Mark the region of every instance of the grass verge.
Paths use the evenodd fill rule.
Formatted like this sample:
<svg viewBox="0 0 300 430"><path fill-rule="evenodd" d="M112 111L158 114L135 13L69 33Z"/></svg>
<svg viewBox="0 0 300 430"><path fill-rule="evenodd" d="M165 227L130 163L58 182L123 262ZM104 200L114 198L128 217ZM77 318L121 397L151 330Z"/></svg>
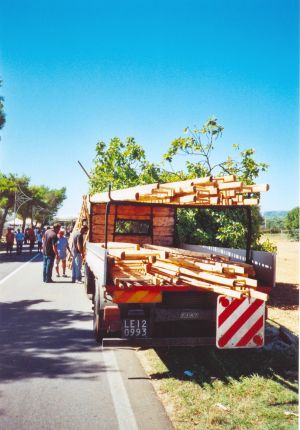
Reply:
<svg viewBox="0 0 300 430"><path fill-rule="evenodd" d="M138 352L142 362L166 408L175 428L179 430L201 429L216 430L240 430L253 429L257 430L298 429L297 409L298 411L297 356L295 349L288 348L249 350L221 350L206 348L183 349L179 348L142 350ZM185 371L191 372L192 376L186 376Z"/></svg>

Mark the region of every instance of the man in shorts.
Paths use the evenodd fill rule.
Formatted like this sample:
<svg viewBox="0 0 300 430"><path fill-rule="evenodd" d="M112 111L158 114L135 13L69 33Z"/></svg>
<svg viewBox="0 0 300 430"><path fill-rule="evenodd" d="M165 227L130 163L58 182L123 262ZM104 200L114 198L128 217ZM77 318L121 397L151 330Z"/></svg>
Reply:
<svg viewBox="0 0 300 430"><path fill-rule="evenodd" d="M62 268L63 272L62 276L65 277L67 276L65 272L66 272L66 264L67 250L71 253L68 243L68 239L65 236L65 230L61 229L58 234L57 248L56 267L55 265L57 276L58 277L60 277L59 268L59 264L61 260L62 264Z"/></svg>

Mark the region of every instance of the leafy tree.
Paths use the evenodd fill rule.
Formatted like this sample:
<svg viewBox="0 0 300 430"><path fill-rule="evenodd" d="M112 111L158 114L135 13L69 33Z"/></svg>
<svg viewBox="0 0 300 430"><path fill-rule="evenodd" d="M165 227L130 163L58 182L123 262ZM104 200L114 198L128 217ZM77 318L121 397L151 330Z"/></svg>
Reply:
<svg viewBox="0 0 300 430"><path fill-rule="evenodd" d="M161 174L161 169L157 166L147 161L144 149L136 143L134 138L130 137L123 143L119 138L115 137L106 145L103 141L96 143L96 156L94 160L95 166L91 173L90 186L90 192L93 193L101 191L107 191L110 183L113 189L119 189L134 186L140 184L145 184L159 181Z"/></svg>
<svg viewBox="0 0 300 430"><path fill-rule="evenodd" d="M277 233L282 232L280 231L284 229L284 218L274 217L266 220L265 223L266 230L270 231L270 233Z"/></svg>
<svg viewBox="0 0 300 430"><path fill-rule="evenodd" d="M172 141L168 150L164 155L164 159L170 163L172 162L175 156L184 155L189 157L186 162L187 178L215 175L213 176L221 176L225 174L234 174L238 176L240 180L249 184L253 183L261 171L265 171L269 166L264 163L257 163L253 157L255 152L252 148L240 151L239 145L232 145L233 149L239 151L240 160L235 160L230 157L223 161L219 162L212 162L217 142L222 136L224 129L217 121L217 118L213 117L208 119L201 129L196 128L192 129L188 126L184 131L187 137L180 137ZM191 157L196 160L191 162Z"/></svg>
<svg viewBox="0 0 300 430"><path fill-rule="evenodd" d="M147 161L144 149L135 142L134 138L127 138L125 142L115 137L107 145L103 142L98 142L96 146L96 156L90 182L90 192L106 191L111 183L114 190L137 185L158 182L162 183L212 175L219 176L226 174L234 174L242 181L248 184L252 184L261 171L265 171L268 166L264 163L255 162L253 149L240 150L239 145L233 145L234 150L238 152L239 158L235 160L229 156L225 161L218 162L214 161L217 144L222 136L224 129L218 122L216 118L210 118L201 129L186 127L185 132L186 136L173 140L164 156L162 164L152 164ZM192 243L198 243L232 247L246 247L247 218L244 210L232 211L204 209L178 209L178 240ZM259 235L259 226L262 221L258 208L252 208L253 230L253 245L258 243ZM184 170L177 170L172 167L173 158L181 155L187 156ZM170 169L165 169L169 162Z"/></svg>
<svg viewBox="0 0 300 430"><path fill-rule="evenodd" d="M50 189L44 186L29 186L26 194L31 198L31 199L20 208L19 213L23 221L23 228L25 227L26 219L30 218L36 222L43 225L50 222L60 207L63 201L66 197L66 188L56 189Z"/></svg>
<svg viewBox="0 0 300 430"><path fill-rule="evenodd" d="M23 190L27 190L29 182L29 177L25 176L19 177L13 174L6 175L0 172L0 237L2 236L4 224L6 220L8 214L13 212L14 208L15 200L15 194L19 189L20 186Z"/></svg>
<svg viewBox="0 0 300 430"><path fill-rule="evenodd" d="M50 189L44 186L29 186L30 178L26 176L18 177L17 175L11 174L6 175L0 172L0 238L3 232L3 228L8 214L13 213L15 202L15 193L21 190L30 198L30 200L21 205L18 211L18 216L23 219L23 227L25 226L26 218L31 218L34 214L34 219L42 224L51 220L61 205L66 196L66 188L56 189Z"/></svg>
<svg viewBox="0 0 300 430"><path fill-rule="evenodd" d="M268 168L268 164L256 162L254 158L255 151L251 149L240 150L239 145L233 145L233 150L238 151L239 159L235 160L230 156L224 161L214 161L217 144L222 136L224 129L218 122L217 118L213 117L208 119L201 129L187 127L184 131L187 136L178 138L171 142L170 146L163 159L172 164L174 157L181 155L189 156L186 162L187 178L206 176L221 176L228 174L235 174L243 183L253 184L260 172ZM215 246L246 247L247 219L243 210L238 211L225 210L219 211L208 210L196 210L186 215L184 210L178 210L178 230L179 240L194 243L210 244ZM260 235L259 228L262 219L258 208L252 207L253 228L252 235L252 246L257 246ZM194 162L190 161L194 157Z"/></svg>
<svg viewBox="0 0 300 430"><path fill-rule="evenodd" d="M299 240L299 207L296 207L289 211L284 221L286 229L288 230L288 234L291 239L295 240Z"/></svg>

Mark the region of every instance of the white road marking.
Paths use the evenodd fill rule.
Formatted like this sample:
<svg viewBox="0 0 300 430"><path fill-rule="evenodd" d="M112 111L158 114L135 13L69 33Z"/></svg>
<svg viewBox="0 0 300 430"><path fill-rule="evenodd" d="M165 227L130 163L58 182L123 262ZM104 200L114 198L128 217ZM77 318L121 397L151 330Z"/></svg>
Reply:
<svg viewBox="0 0 300 430"><path fill-rule="evenodd" d="M132 408L126 390L115 355L114 351L110 350L102 349L103 357L106 367L107 367L106 372L116 415L119 427L118 426L119 430L138 430L138 428Z"/></svg>
<svg viewBox="0 0 300 430"><path fill-rule="evenodd" d="M15 274L22 269L28 264L31 262L41 254L36 254L35 256L25 263L20 266L8 275L1 280L0 281L0 285L1 285L7 280L13 276Z"/></svg>

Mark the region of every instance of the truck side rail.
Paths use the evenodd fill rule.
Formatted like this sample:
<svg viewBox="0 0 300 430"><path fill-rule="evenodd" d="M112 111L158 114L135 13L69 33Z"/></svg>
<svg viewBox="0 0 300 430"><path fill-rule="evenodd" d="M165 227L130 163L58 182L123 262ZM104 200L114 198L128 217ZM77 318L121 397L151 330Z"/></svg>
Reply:
<svg viewBox="0 0 300 430"><path fill-rule="evenodd" d="M107 250L103 248L98 244L87 242L86 245L86 262L101 286L104 286L106 283L107 261Z"/></svg>
<svg viewBox="0 0 300 430"><path fill-rule="evenodd" d="M267 286L271 288L275 287L276 259L276 254L271 253L263 251L259 251L251 250L250 257L250 261L253 265L255 269L257 279L263 283ZM187 244L181 244L181 248L192 251L197 252L207 252L222 256L228 257L234 261L241 262L246 262L246 250L241 249L227 248L211 246L206 246Z"/></svg>

